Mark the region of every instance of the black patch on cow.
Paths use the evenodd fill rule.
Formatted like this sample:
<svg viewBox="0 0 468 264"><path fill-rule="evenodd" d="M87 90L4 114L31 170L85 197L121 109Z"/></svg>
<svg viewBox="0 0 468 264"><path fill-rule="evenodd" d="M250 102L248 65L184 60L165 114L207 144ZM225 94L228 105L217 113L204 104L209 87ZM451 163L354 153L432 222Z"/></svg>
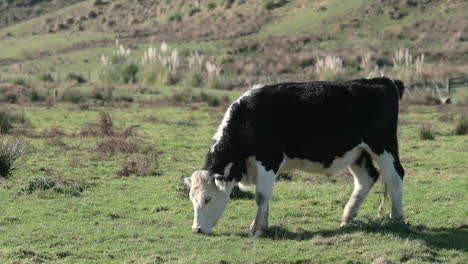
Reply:
<svg viewBox="0 0 468 264"><path fill-rule="evenodd" d="M357 159L355 163L359 166L362 167L364 167L372 179L373 179L374 183L376 182L379 176L379 172L378 171L375 167L372 162L371 156L366 152L363 152L359 158Z"/></svg>
<svg viewBox="0 0 468 264"><path fill-rule="evenodd" d="M256 203L258 206L264 203L264 195L261 193L256 193L255 196Z"/></svg>
<svg viewBox="0 0 468 264"><path fill-rule="evenodd" d="M330 166L335 158L343 156L346 152L363 142L367 144L375 154L379 155L386 151L392 154L397 162L395 166L398 172L402 169L398 159L397 126L399 97L403 90L403 83L385 78L363 79L340 82L283 83L252 90L249 95L234 103L230 109L230 118L214 151L207 154L204 168L212 173L222 174L228 163L233 162L230 175L225 175L228 181L235 180L239 182L246 171L245 161L248 157L255 156L267 170L277 172L285 154L291 158L298 158L320 163L326 168Z"/></svg>

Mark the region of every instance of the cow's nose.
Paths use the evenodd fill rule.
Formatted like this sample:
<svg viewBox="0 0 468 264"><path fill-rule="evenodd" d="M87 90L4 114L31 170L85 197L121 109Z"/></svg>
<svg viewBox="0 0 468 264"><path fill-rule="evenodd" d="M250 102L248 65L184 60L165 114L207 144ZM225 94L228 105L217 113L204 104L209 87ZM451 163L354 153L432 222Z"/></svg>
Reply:
<svg viewBox="0 0 468 264"><path fill-rule="evenodd" d="M192 232L195 234L200 233L202 233L201 227L196 227L198 228L192 228Z"/></svg>

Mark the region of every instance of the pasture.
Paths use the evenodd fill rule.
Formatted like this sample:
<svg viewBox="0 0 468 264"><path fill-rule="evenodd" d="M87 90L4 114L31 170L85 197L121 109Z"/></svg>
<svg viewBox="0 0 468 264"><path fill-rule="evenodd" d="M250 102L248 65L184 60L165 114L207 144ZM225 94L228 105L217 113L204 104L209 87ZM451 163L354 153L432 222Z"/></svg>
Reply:
<svg viewBox="0 0 468 264"><path fill-rule="evenodd" d="M39 104L3 104L2 109L23 114L29 121L13 127L22 139L30 143L29 152L23 166L11 177L0 181L0 263L39 263L43 262L80 263L372 263L466 263L468 242L466 193L468 149L467 135L453 135L457 118L466 110L466 93L457 94L454 105L424 105L404 101L401 107L399 133L401 159L406 171L404 183L404 217L404 222L376 217L382 189L380 182L374 186L355 221L345 228L339 228L339 220L353 187L351 175L347 172L331 177L295 172L277 181L270 206L270 228L266 237L248 238L248 228L255 215L256 207L252 195L240 194L231 201L212 235L194 235L191 231L193 208L179 179L202 167L208 145L227 105L211 106L204 102L184 103L173 100L180 91L162 86L141 92L133 90L134 86L118 86L117 92L134 94L135 101L113 105L84 107L73 103ZM436 131L434 140L420 140L419 133L422 124L431 124ZM100 121L102 111L110 114L112 124ZM218 92L226 94L232 102L241 92ZM130 167L128 175L121 172L125 163ZM113 132L107 135L101 131L107 125ZM124 133L129 126L136 126L129 133ZM201 89L191 89L194 94L200 93ZM213 94L205 89L204 93Z"/></svg>

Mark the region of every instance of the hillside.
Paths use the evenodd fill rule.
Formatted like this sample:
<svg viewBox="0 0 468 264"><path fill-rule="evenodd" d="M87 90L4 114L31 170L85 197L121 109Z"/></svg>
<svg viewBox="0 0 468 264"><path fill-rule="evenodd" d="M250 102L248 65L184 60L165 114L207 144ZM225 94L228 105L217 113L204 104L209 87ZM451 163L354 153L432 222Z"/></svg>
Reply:
<svg viewBox="0 0 468 264"><path fill-rule="evenodd" d="M44 59L56 61L59 54L64 62L53 62L54 67L62 63L65 69L77 71L84 68L94 71L97 61L93 55L85 60L93 63L85 65L81 60L67 61L69 56L75 58L80 55L91 54L99 47L109 50L117 37L121 42L134 48L139 55L144 51L140 48L155 42L166 41L187 51L194 45L202 47L207 56L215 56L227 76L234 77L233 86L241 86L255 79L270 78L275 75L278 80L308 80L316 78L314 66L317 58L331 55L340 57L349 77L362 75L364 56L370 57L371 64L387 74L392 75L393 57L399 48L407 49L414 58L424 53L426 71L418 82L443 82L446 77L466 72L468 57L468 18L464 10L468 9L468 1L431 0L415 1L375 0L371 1L355 0L344 1L318 0L311 1L297 0L288 1L282 0L242 1L238 0L198 1L150 1L94 0L81 2L68 7L58 8L65 3L49 2L50 6L57 10L0 30L0 64L7 68L14 63L23 63L28 72L34 73L33 61L40 59L40 63L45 64ZM33 44L24 46L24 42ZM45 1L31 1L40 3Z"/></svg>
<svg viewBox="0 0 468 264"><path fill-rule="evenodd" d="M6 0L0 2L0 28L2 28L36 17L49 13L67 6L75 4L84 0L14 0Z"/></svg>

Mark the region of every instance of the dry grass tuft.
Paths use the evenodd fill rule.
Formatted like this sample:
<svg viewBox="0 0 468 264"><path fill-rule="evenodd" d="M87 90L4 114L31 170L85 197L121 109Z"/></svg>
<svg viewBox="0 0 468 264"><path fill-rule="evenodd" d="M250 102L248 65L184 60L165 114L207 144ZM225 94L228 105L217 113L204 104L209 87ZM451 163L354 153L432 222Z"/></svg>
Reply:
<svg viewBox="0 0 468 264"><path fill-rule="evenodd" d="M436 131L434 127L430 124L423 124L419 129L419 138L422 140L433 140L435 139Z"/></svg>
<svg viewBox="0 0 468 264"><path fill-rule="evenodd" d="M24 162L23 158L29 146L24 142L17 138L3 137L0 141L0 177L6 178L10 177L13 173L19 169Z"/></svg>
<svg viewBox="0 0 468 264"><path fill-rule="evenodd" d="M127 158L122 164L122 167L115 173L119 176L128 177L131 175L143 176L152 175L156 175L154 176L160 175L158 159L158 155L157 152L153 152L145 155L138 155Z"/></svg>

